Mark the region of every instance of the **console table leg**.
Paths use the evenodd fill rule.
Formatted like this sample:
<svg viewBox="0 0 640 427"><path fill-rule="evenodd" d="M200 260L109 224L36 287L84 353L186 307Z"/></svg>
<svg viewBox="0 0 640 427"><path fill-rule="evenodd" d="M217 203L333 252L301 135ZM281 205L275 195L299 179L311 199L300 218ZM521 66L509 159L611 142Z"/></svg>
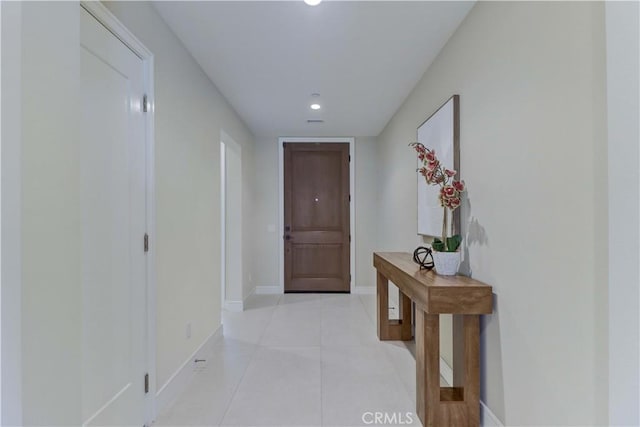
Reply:
<svg viewBox="0 0 640 427"><path fill-rule="evenodd" d="M467 408L468 426L480 426L480 417L479 398L480 392L479 331L479 315L453 315L454 339L454 351L453 355L454 359L454 386L463 388L463 400Z"/></svg>
<svg viewBox="0 0 640 427"><path fill-rule="evenodd" d="M413 338L411 317L412 315L412 304L411 299L407 296L401 291L399 291L399 311L401 334L401 340L410 340Z"/></svg>
<svg viewBox="0 0 640 427"><path fill-rule="evenodd" d="M388 326L389 320L388 315L389 311L388 304L388 279L378 271L377 274L377 333L379 340L385 340L390 339L388 336Z"/></svg>
<svg viewBox="0 0 640 427"><path fill-rule="evenodd" d="M415 312L416 328L416 394L417 414L423 425L424 426L436 426L440 425L438 418L440 402L439 329L439 315L435 314L428 314L417 308Z"/></svg>
<svg viewBox="0 0 640 427"><path fill-rule="evenodd" d="M467 383L465 390L465 401L467 401L469 406L469 424L473 426L480 426L480 344L480 327L479 325L480 315L465 315L465 332L467 367L468 376Z"/></svg>
<svg viewBox="0 0 640 427"><path fill-rule="evenodd" d="M425 337L424 312L416 307L415 316L415 333L416 347L415 351L416 365L416 413L423 426L425 425L426 401L426 389L425 352Z"/></svg>
<svg viewBox="0 0 640 427"><path fill-rule="evenodd" d="M411 319L411 302L410 298L400 291L399 294L399 308L400 320L389 320L389 314L388 291L388 279L378 271L377 276L377 333L380 340L412 340Z"/></svg>

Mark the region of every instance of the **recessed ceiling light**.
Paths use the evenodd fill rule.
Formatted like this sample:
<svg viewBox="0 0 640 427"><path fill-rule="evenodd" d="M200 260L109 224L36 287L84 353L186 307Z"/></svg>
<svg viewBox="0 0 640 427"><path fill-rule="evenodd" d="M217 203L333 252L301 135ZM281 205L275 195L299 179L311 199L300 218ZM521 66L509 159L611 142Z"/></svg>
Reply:
<svg viewBox="0 0 640 427"><path fill-rule="evenodd" d="M321 109L321 105L320 104L314 103L315 104L311 104L310 107L313 110L317 110Z"/></svg>
<svg viewBox="0 0 640 427"><path fill-rule="evenodd" d="M305 3L310 6L315 6L319 4L323 0L304 0Z"/></svg>

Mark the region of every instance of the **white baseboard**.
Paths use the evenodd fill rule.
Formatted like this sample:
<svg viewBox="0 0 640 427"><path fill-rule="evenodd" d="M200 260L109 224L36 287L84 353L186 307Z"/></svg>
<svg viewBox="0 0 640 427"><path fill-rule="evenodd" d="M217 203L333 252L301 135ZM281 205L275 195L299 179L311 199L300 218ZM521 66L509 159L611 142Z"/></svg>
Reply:
<svg viewBox="0 0 640 427"><path fill-rule="evenodd" d="M480 425L484 427L505 427L504 425L488 407L484 402L480 401Z"/></svg>
<svg viewBox="0 0 640 427"><path fill-rule="evenodd" d="M274 294L282 294L283 292L282 288L276 285L274 286L257 286L255 289L255 294L261 295ZM355 286L352 290L352 294L365 295L375 295L377 289L373 286Z"/></svg>
<svg viewBox="0 0 640 427"><path fill-rule="evenodd" d="M226 301L225 300L223 309L227 311L234 312L242 312L244 309L244 302L242 301Z"/></svg>
<svg viewBox="0 0 640 427"><path fill-rule="evenodd" d="M255 294L259 295L278 294L282 294L283 292L282 288L280 286L274 285L276 286L256 286L255 290Z"/></svg>
<svg viewBox="0 0 640 427"><path fill-rule="evenodd" d="M242 301L234 300L225 301L224 304L223 309L227 311L234 312L240 312L244 311L244 307L245 307L248 299L256 292L256 287L249 292L249 293Z"/></svg>
<svg viewBox="0 0 640 427"><path fill-rule="evenodd" d="M195 370L195 358L208 360L213 352L213 346L216 341L223 336L223 328L221 324L211 335L209 335L193 354L173 373L169 379L156 393L156 416L173 403L190 382L193 377Z"/></svg>
<svg viewBox="0 0 640 427"><path fill-rule="evenodd" d="M353 289L352 293L354 294L361 295L375 295L376 293L376 287L374 286L355 286Z"/></svg>
<svg viewBox="0 0 640 427"><path fill-rule="evenodd" d="M256 291L256 287L254 287L243 300L243 303L245 306L248 300L248 299L254 295Z"/></svg>
<svg viewBox="0 0 640 427"><path fill-rule="evenodd" d="M484 402L480 401L480 426L487 427L505 427L502 423L488 407ZM453 373L452 369L442 357L440 359L440 374L450 387L453 382Z"/></svg>
<svg viewBox="0 0 640 427"><path fill-rule="evenodd" d="M91 416L84 422L83 421L82 427L87 427L99 417L105 411L109 411L111 405L121 397L130 387L131 383L129 384L119 391L108 401L95 413ZM101 424L96 424L99 425Z"/></svg>

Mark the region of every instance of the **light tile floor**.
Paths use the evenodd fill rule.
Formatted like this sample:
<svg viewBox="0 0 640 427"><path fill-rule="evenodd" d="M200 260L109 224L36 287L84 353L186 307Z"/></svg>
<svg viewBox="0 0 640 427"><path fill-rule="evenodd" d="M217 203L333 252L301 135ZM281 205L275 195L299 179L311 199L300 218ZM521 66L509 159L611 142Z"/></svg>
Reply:
<svg viewBox="0 0 640 427"><path fill-rule="evenodd" d="M215 343L214 353L178 399L160 415L154 426L348 426L372 425L373 413L386 413L390 417L384 425L421 425L415 414L415 362L412 343L378 341L375 329L375 296L336 294L286 294L252 296L245 311L240 313L223 312L224 337Z"/></svg>

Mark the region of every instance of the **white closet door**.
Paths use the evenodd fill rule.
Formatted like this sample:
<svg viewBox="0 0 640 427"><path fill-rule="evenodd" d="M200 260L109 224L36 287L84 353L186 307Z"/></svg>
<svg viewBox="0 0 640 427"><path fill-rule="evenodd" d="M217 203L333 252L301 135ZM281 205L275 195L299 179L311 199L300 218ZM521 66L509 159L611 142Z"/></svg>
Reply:
<svg viewBox="0 0 640 427"><path fill-rule="evenodd" d="M144 65L142 60L87 12L81 8L81 82L83 105L80 121L82 144L81 184L83 247L83 419L85 425L140 426L144 425L144 383L146 348L146 274L143 238L145 231L145 127L142 100L144 88Z"/></svg>

